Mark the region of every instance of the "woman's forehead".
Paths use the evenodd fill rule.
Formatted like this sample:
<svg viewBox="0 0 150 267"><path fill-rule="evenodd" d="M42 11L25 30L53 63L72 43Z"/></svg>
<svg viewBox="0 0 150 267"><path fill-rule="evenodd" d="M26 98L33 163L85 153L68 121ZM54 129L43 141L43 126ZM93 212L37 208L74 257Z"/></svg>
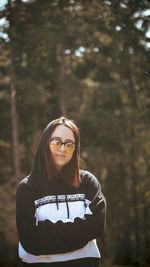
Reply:
<svg viewBox="0 0 150 267"><path fill-rule="evenodd" d="M68 140L67 139L75 141L75 139L73 131L68 127L64 125L58 125L53 132L51 136L51 138L58 137L64 140Z"/></svg>

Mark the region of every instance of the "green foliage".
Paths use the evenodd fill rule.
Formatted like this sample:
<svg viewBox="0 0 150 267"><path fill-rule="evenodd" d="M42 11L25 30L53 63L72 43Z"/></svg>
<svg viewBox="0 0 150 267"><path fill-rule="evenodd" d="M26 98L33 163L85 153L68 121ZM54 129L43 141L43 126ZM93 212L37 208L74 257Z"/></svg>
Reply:
<svg viewBox="0 0 150 267"><path fill-rule="evenodd" d="M13 25L14 63L17 91L16 97L19 116L19 135L22 173L26 176L30 171L33 158L41 132L49 121L63 114L75 120L80 129L81 139L81 156L89 170L95 174L100 181L108 203L107 230L103 244L99 241L100 246L103 252L104 266L119 265L134 265L138 263L144 267L148 266L150 259L149 247L150 243L150 216L149 212L150 196L150 143L149 139L150 133L150 95L149 91L150 79L150 51L148 46L149 38L145 36L149 26L149 16L142 13L150 8L148 1L105 1L91 0L84 1L38 0L29 2L13 1ZM0 118L1 124L0 147L0 170L1 200L0 212L1 216L0 233L6 244L14 241L14 248L16 244L16 233L14 225L15 186L16 182L13 173L13 162L10 114L9 69L9 40L0 38L0 48L2 52L0 56ZM1 11L1 17L8 17L7 5L4 11ZM9 26L3 25L3 32L9 34ZM8 208L4 207L4 203L7 198ZM4 230L4 225L7 225L8 232ZM136 25L141 21L141 29ZM1 252L4 247L0 247Z"/></svg>

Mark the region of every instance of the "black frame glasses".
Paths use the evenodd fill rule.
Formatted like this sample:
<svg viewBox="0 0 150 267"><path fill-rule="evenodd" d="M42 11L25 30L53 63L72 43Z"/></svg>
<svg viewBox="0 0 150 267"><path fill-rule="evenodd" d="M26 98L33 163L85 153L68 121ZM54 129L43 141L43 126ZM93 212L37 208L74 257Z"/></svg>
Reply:
<svg viewBox="0 0 150 267"><path fill-rule="evenodd" d="M69 153L73 153L75 149L75 143L71 141L69 141L63 142L62 140L55 138L51 139L50 138L49 144L50 142L50 146L52 150L57 151L62 147L63 144L65 148L65 150Z"/></svg>

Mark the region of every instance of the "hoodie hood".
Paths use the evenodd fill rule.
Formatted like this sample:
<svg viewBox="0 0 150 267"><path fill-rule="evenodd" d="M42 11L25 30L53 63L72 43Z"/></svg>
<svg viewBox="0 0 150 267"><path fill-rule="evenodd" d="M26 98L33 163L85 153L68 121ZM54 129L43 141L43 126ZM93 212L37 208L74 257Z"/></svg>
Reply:
<svg viewBox="0 0 150 267"><path fill-rule="evenodd" d="M33 183L35 187L36 184L36 188L39 187L42 189L43 185L44 187L46 186L48 181L48 177L46 165L45 156L45 152L46 146L47 136L50 135L52 124L57 120L53 120L46 126L40 138L39 142L35 155L33 165L31 172L29 176L29 182L32 186ZM79 145L80 143L78 139L78 143L77 152L79 155Z"/></svg>
<svg viewBox="0 0 150 267"><path fill-rule="evenodd" d="M29 176L29 182L31 185L36 184L38 188L39 184L40 184L40 186L44 185L44 183L48 180L46 167L45 156L45 147L46 139L51 129L52 121L46 126L40 138L39 142L35 155L33 165L31 172Z"/></svg>
<svg viewBox="0 0 150 267"><path fill-rule="evenodd" d="M35 156L33 166L31 173L33 175L42 175L47 176L46 166L45 161L45 147L46 139L49 133L51 128L52 122L50 122L45 128L40 138L36 153L35 152Z"/></svg>

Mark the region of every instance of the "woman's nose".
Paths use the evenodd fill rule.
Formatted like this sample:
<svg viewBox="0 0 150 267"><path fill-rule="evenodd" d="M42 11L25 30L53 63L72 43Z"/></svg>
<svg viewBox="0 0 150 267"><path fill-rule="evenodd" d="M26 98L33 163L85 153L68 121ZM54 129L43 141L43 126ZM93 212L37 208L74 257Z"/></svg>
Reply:
<svg viewBox="0 0 150 267"><path fill-rule="evenodd" d="M59 150L61 151L65 151L65 144L62 144Z"/></svg>

